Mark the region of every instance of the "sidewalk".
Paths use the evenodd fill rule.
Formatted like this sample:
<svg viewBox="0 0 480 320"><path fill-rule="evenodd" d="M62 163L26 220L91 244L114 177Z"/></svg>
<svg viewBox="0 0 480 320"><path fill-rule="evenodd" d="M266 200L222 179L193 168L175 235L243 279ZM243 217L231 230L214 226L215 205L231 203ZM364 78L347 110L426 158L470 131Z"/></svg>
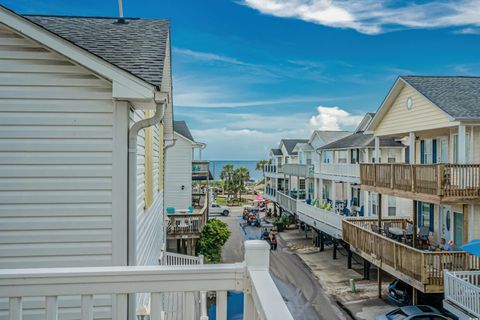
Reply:
<svg viewBox="0 0 480 320"><path fill-rule="evenodd" d="M387 301L382 299L378 299L377 292L376 270L371 270L371 280L362 280L363 270L363 260L355 255L352 264L352 269L347 269L347 262L346 251L340 245L337 254L337 260L332 260L333 248L330 246L325 246L324 252L319 252L319 248L314 247L311 237L306 238L302 230L299 229L295 230L289 230L279 233L280 238L286 242L286 246L300 258L316 277L324 290L329 295L349 314L360 320L369 320L373 319L378 315L396 308ZM382 281L383 295L386 298L386 291L390 280L387 275ZM356 284L356 293L352 292L349 285L349 279L354 279Z"/></svg>

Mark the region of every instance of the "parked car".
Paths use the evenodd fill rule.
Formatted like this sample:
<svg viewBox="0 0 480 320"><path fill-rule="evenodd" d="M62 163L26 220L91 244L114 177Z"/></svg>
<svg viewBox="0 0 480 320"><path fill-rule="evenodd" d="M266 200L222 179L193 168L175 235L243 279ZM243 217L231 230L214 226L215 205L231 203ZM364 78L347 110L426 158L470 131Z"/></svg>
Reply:
<svg viewBox="0 0 480 320"><path fill-rule="evenodd" d="M216 203L212 203L209 208L209 214L220 214L224 216L228 216L231 210L230 207L226 206L223 206Z"/></svg>
<svg viewBox="0 0 480 320"><path fill-rule="evenodd" d="M399 306L410 305L412 300L412 287L405 283L397 279L396 279L389 284L388 289L388 299L390 300Z"/></svg>
<svg viewBox="0 0 480 320"><path fill-rule="evenodd" d="M377 316L375 320L451 320L451 318L446 317L441 314L438 310L432 307L424 305L416 305L414 306L406 306L398 308L384 315Z"/></svg>

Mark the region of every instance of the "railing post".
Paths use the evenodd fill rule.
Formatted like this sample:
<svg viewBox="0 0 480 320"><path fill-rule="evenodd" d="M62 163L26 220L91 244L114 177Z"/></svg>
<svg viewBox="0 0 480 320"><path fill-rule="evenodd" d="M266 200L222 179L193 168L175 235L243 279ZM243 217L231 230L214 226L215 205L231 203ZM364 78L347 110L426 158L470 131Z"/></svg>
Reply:
<svg viewBox="0 0 480 320"><path fill-rule="evenodd" d="M441 196L443 195L444 181L444 165L437 165L437 195Z"/></svg>
<svg viewBox="0 0 480 320"><path fill-rule="evenodd" d="M395 169L393 164L391 164L390 167L390 189L394 189L394 169Z"/></svg>
<svg viewBox="0 0 480 320"><path fill-rule="evenodd" d="M244 294L244 319L255 319L256 315L255 306L253 301L250 281L249 274L248 270L257 271L268 271L269 267L269 260L270 256L269 251L270 247L265 241L259 240L250 240L245 242L245 260L247 271L244 276L248 277L244 280L246 283L245 287L247 288Z"/></svg>

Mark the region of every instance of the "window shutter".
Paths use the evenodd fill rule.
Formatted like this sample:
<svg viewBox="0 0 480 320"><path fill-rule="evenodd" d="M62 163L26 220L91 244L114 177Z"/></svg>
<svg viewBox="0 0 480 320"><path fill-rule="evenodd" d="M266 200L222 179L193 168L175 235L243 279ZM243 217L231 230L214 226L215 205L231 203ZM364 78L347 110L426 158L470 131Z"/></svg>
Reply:
<svg viewBox="0 0 480 320"><path fill-rule="evenodd" d="M423 164L425 163L425 141L423 140L421 140L420 145L420 163Z"/></svg>
<svg viewBox="0 0 480 320"><path fill-rule="evenodd" d="M418 226L422 226L423 221L422 220L422 212L423 202L419 201L417 203L417 222Z"/></svg>
<svg viewBox="0 0 480 320"><path fill-rule="evenodd" d="M437 163L437 141L438 140L434 139L432 141L432 163Z"/></svg>
<svg viewBox="0 0 480 320"><path fill-rule="evenodd" d="M432 232L434 232L434 205L432 204L430 204L430 221L429 230Z"/></svg>

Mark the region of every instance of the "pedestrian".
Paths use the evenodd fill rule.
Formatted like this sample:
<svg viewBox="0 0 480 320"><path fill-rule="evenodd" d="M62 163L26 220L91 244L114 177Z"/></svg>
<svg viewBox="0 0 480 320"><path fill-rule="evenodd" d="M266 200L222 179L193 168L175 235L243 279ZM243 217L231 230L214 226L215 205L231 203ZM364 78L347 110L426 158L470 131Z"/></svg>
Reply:
<svg viewBox="0 0 480 320"><path fill-rule="evenodd" d="M277 242L276 235L274 234L272 234L271 241L270 240L271 244L271 250L276 251L277 249Z"/></svg>

